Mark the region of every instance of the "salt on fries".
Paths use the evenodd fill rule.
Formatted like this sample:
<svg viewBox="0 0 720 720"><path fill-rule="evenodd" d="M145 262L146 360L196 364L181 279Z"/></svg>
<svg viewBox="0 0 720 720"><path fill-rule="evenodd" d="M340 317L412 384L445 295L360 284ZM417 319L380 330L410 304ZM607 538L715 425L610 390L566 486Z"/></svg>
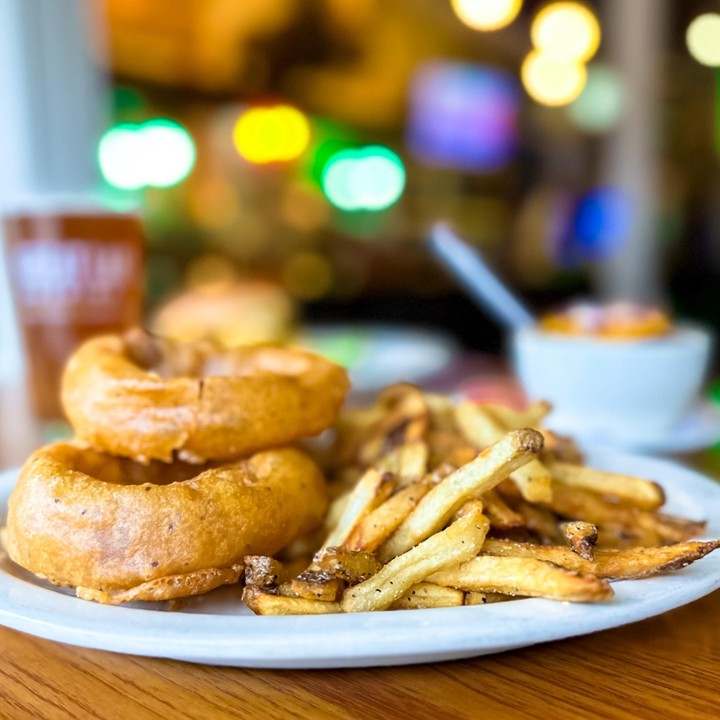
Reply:
<svg viewBox="0 0 720 720"><path fill-rule="evenodd" d="M522 412L499 406L464 403L456 406L446 397L426 393L406 383L386 389L372 408L351 411L337 424L338 441L328 471L338 478L323 540L316 540L313 554L298 553L299 542L284 561L260 557L246 557L244 601L258 615L317 614L480 605L522 597L540 597L573 602L603 602L614 596L609 580L636 579L681 568L720 547L720 541L690 540L704 530L704 523L666 515L659 511L665 499L661 486L650 480L585 467L573 442L541 428L550 407L539 402Z"/></svg>

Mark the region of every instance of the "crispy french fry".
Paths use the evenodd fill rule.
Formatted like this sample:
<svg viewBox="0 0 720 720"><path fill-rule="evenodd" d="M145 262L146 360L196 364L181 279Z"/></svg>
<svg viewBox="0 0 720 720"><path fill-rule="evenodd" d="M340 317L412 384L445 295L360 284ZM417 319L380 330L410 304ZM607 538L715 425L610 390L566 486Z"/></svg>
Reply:
<svg viewBox="0 0 720 720"><path fill-rule="evenodd" d="M314 599L329 602L338 600L345 587L345 583L340 578L335 577L324 571L312 571L308 570L295 577L290 581L292 590L300 597L310 599Z"/></svg>
<svg viewBox="0 0 720 720"><path fill-rule="evenodd" d="M441 431L456 432L452 400L448 396L425 392L424 397L430 412L431 424L433 429Z"/></svg>
<svg viewBox="0 0 720 720"><path fill-rule="evenodd" d="M482 605L508 601L508 600L517 599L517 596L512 596L499 593L488 592L486 593L476 592L470 591L465 593L464 604L467 605Z"/></svg>
<svg viewBox="0 0 720 720"><path fill-rule="evenodd" d="M319 550L313 559L314 564L322 570L347 582L352 585L357 584L367 579L380 570L382 566L373 554L367 552L353 551L337 547L329 547Z"/></svg>
<svg viewBox="0 0 720 720"><path fill-rule="evenodd" d="M376 467L381 470L392 472L397 479L399 488L425 476L427 472L429 449L425 442L418 440L400 446L392 450L378 461Z"/></svg>
<svg viewBox="0 0 720 720"><path fill-rule="evenodd" d="M573 521L560 524L560 529L563 533L568 541L571 550L578 555L586 560L593 560L594 548L598 539L598 530L596 526L590 523L579 521Z"/></svg>
<svg viewBox="0 0 720 720"><path fill-rule="evenodd" d="M429 480L421 480L412 483L402 488L374 510L366 515L354 528L352 532L343 545L346 549L370 552L374 552L400 525L435 484Z"/></svg>
<svg viewBox="0 0 720 720"><path fill-rule="evenodd" d="M299 615L340 613L342 610L338 602L326 602L303 598L288 597L281 595L275 595L254 586L246 586L242 596L243 602L257 615Z"/></svg>
<svg viewBox="0 0 720 720"><path fill-rule="evenodd" d="M352 490L349 490L340 494L331 500L324 521L324 527L328 532L338 524L349 502ZM353 483L352 487L354 487L357 482L358 478Z"/></svg>
<svg viewBox="0 0 720 720"><path fill-rule="evenodd" d="M386 408L385 414L371 426L370 435L360 447L359 460L364 465L372 464L392 446L421 440L427 428L429 420L429 408L421 391L415 386L408 384L398 384L387 388L381 395L378 403Z"/></svg>
<svg viewBox="0 0 720 720"><path fill-rule="evenodd" d="M478 515L483 513L483 504L482 500L472 499L463 503L454 515L452 520L453 522L469 515Z"/></svg>
<svg viewBox="0 0 720 720"><path fill-rule="evenodd" d="M554 462L556 461L577 464L582 464L583 460L583 455L572 438L560 435L541 426L540 430L545 438L544 448L541 459L543 463Z"/></svg>
<svg viewBox="0 0 720 720"><path fill-rule="evenodd" d="M601 471L573 464L560 462L554 462L548 466L553 479L564 483L569 486L583 488L604 495L610 495L627 504L646 510L655 510L664 504L665 498L663 490L657 483L633 476Z"/></svg>
<svg viewBox="0 0 720 720"><path fill-rule="evenodd" d="M368 513L384 501L391 494L395 487L394 475L371 468L363 476L352 490L338 521L323 543L323 547L342 545L351 533L356 524Z"/></svg>
<svg viewBox="0 0 720 720"><path fill-rule="evenodd" d="M430 490L395 532L380 548L378 554L380 561L385 562L405 552L443 527L459 506L468 500L492 488L506 476L538 454L542 446L542 436L536 431L528 429L512 432L480 454L476 459L451 474Z"/></svg>
<svg viewBox="0 0 720 720"><path fill-rule="evenodd" d="M653 513L611 502L594 492L578 487L571 487L565 483L556 481L553 485L553 495L549 507L567 519L581 520L595 524L601 529L605 526L622 528L622 532L631 537L647 532L657 533L663 542L679 542L698 535L704 530L705 523L683 519L657 513Z"/></svg>
<svg viewBox="0 0 720 720"><path fill-rule="evenodd" d="M284 578L284 569L282 563L268 556L244 556L245 576L245 584L259 587L264 589L275 588Z"/></svg>
<svg viewBox="0 0 720 720"><path fill-rule="evenodd" d="M554 513L547 508L522 501L519 501L516 506L517 512L523 517L526 528L532 533L537 536L541 543L546 544L557 544L563 542L563 536L558 525L558 520Z"/></svg>
<svg viewBox="0 0 720 720"><path fill-rule="evenodd" d="M291 581L285 581L279 585L274 589L274 593L280 596L291 598L299 598L298 594L292 589L292 585Z"/></svg>
<svg viewBox="0 0 720 720"><path fill-rule="evenodd" d="M497 441L508 431L486 406L466 402L459 405L455 412L456 421L464 436L473 444L479 447L485 447ZM536 458L531 460L511 473L511 477L526 500L530 502L546 502L550 500L552 490L550 472Z"/></svg>
<svg viewBox="0 0 720 720"><path fill-rule="evenodd" d="M393 559L376 574L367 580L345 591L341 604L344 612L361 612L379 610L389 607L401 597L410 587L422 581L429 575L445 567L454 565L475 556L481 547L489 527L489 521L481 514L470 514L425 540L409 551Z"/></svg>
<svg viewBox="0 0 720 720"><path fill-rule="evenodd" d="M495 592L510 595L520 595L534 597L541 597L573 602L596 602L610 599L614 593L608 582L592 575L573 572L532 557L503 557L482 555L453 568L443 570L428 576L427 581L475 592Z"/></svg>
<svg viewBox="0 0 720 720"><path fill-rule="evenodd" d="M525 427L538 427L553 408L547 401L537 401L524 410L519 411L506 406L491 404L484 404L482 407L498 420L505 430L519 429Z"/></svg>
<svg viewBox="0 0 720 720"><path fill-rule="evenodd" d="M485 509L484 511L489 519L493 529L503 532L523 527L525 526L525 520L523 516L508 506L508 505L496 489L492 489L485 492L481 497Z"/></svg>
<svg viewBox="0 0 720 720"><path fill-rule="evenodd" d="M427 583L418 583L409 588L407 592L391 605L391 609L421 609L460 606L464 604L464 593L453 588Z"/></svg>
<svg viewBox="0 0 720 720"><path fill-rule="evenodd" d="M492 539L487 539L480 553L496 556L532 558L543 561L549 562L572 571L590 573L600 578L617 579L636 579L684 567L720 547L720 540L708 541L688 541L660 547L613 549L606 550L596 549L593 560L586 560L574 553L570 548L559 546L543 546Z"/></svg>

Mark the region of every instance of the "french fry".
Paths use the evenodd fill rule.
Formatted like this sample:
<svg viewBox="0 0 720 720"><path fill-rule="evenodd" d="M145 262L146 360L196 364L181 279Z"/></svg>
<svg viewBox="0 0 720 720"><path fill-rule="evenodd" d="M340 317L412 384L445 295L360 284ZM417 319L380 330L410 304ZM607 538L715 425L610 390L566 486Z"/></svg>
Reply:
<svg viewBox="0 0 720 720"><path fill-rule="evenodd" d="M338 600L345 587L345 583L341 579L321 570L317 571L307 570L291 580L291 585L292 591L302 598L313 599L329 602Z"/></svg>
<svg viewBox="0 0 720 720"><path fill-rule="evenodd" d="M542 447L542 436L536 431L528 429L512 432L480 454L476 459L454 472L429 491L391 537L380 547L378 554L380 561L385 562L407 551L442 528L457 509L466 501L492 488L511 472L536 456Z"/></svg>
<svg viewBox="0 0 720 720"><path fill-rule="evenodd" d="M700 534L704 529L706 523L693 521L638 509L611 502L594 492L578 487L572 487L556 480L553 484L553 496L549 506L554 511L565 518L593 523L601 529L605 526L621 528L623 533L631 537L640 535L646 532L657 533L662 541L670 543L683 541Z"/></svg>
<svg viewBox="0 0 720 720"><path fill-rule="evenodd" d="M245 576L245 584L259 587L265 589L274 588L284 579L285 573L283 564L269 556L244 556Z"/></svg>
<svg viewBox="0 0 720 720"><path fill-rule="evenodd" d="M421 609L460 606L464 604L464 592L453 588L427 583L419 583L410 587L407 592L391 605L391 609Z"/></svg>
<svg viewBox="0 0 720 720"><path fill-rule="evenodd" d="M506 406L491 404L484 404L482 407L488 412L507 430L519 429L525 427L538 427L553 408L547 401L538 401L521 411Z"/></svg>
<svg viewBox="0 0 720 720"><path fill-rule="evenodd" d="M544 544L557 544L563 542L563 536L558 524L558 519L554 513L547 508L541 506L528 503L523 500L518 502L515 508L519 514L523 517L525 526L530 532L537 536L540 541Z"/></svg>
<svg viewBox="0 0 720 720"><path fill-rule="evenodd" d="M367 579L380 570L382 566L373 554L367 552L353 551L337 547L328 547L322 549L314 556L313 561L316 566L333 576L337 577L352 585L357 584Z"/></svg>
<svg viewBox="0 0 720 720"><path fill-rule="evenodd" d="M633 476L601 471L573 464L560 462L554 462L548 466L553 479L572 487L577 487L592 491L602 495L610 495L622 502L646 510L655 510L664 504L665 498L663 490L657 483Z"/></svg>
<svg viewBox="0 0 720 720"><path fill-rule="evenodd" d="M543 463L553 462L557 461L575 464L582 464L583 460L583 456L576 444L571 438L560 435L541 426L540 430L545 438L544 448L541 459Z"/></svg>
<svg viewBox="0 0 720 720"><path fill-rule="evenodd" d="M345 591L341 604L344 612L362 612L386 609L402 597L409 588L422 581L429 575L445 567L455 565L475 556L481 548L489 527L489 521L482 515L469 514L388 563L378 573L367 580Z"/></svg>
<svg viewBox="0 0 720 720"><path fill-rule="evenodd" d="M452 400L448 396L424 392L425 400L430 412L431 425L435 429L441 431L456 432L457 429L455 424Z"/></svg>
<svg viewBox="0 0 720 720"><path fill-rule="evenodd" d="M429 480L420 480L402 488L374 510L366 515L354 528L350 535L343 545L346 549L369 552L374 552L400 525L435 484Z"/></svg>
<svg viewBox="0 0 720 720"><path fill-rule="evenodd" d="M429 449L425 442L418 440L397 447L381 458L376 465L377 469L391 472L395 475L399 488L425 476L427 472Z"/></svg>
<svg viewBox="0 0 720 720"><path fill-rule="evenodd" d="M342 610L338 602L324 602L317 600L282 596L270 593L254 586L248 586L243 589L242 601L257 615L300 615L340 613Z"/></svg>
<svg viewBox="0 0 720 720"><path fill-rule="evenodd" d="M590 574L580 574L531 557L504 557L483 555L467 561L459 566L434 573L426 578L429 582L475 592L493 592L511 595L548 598L572 602L596 602L610 599L613 595L613 590L607 581Z"/></svg>
<svg viewBox="0 0 720 720"><path fill-rule="evenodd" d="M500 421L484 406L466 402L459 405L455 412L456 421L464 436L473 444L479 447L485 447L499 440L507 431ZM511 473L511 477L526 500L530 502L548 502L551 497L551 474L536 458L531 460Z"/></svg>
<svg viewBox="0 0 720 720"><path fill-rule="evenodd" d="M637 579L660 573L679 569L688 565L720 547L720 540L708 541L688 541L665 546L601 550L596 548L593 560L586 560L574 553L570 548L559 546L544 546L493 539L487 539L481 551L482 554L503 557L524 557L549 562L575 572L591 573L600 578L617 579Z"/></svg>
<svg viewBox="0 0 720 720"><path fill-rule="evenodd" d="M586 560L593 560L594 548L598 539L598 530L596 526L590 523L579 521L573 521L560 524L560 529L563 533L568 541L571 550L578 555Z"/></svg>
<svg viewBox="0 0 720 720"><path fill-rule="evenodd" d="M476 592L470 591L465 593L464 604L467 605L480 605L491 604L499 602L503 602L518 598L512 596L499 593L488 592L486 593Z"/></svg>
<svg viewBox="0 0 720 720"><path fill-rule="evenodd" d="M396 483L393 475L370 468L358 482L348 498L338 521L324 541L323 546L339 546L343 544L351 533L356 524L368 513L384 501L393 491Z"/></svg>
<svg viewBox="0 0 720 720"><path fill-rule="evenodd" d="M415 386L408 384L397 384L388 388L380 395L379 404L387 408L386 413L370 428L370 437L360 446L359 461L365 465L371 465L392 446L421 440L427 428L429 419L429 408L421 391Z"/></svg>
<svg viewBox="0 0 720 720"><path fill-rule="evenodd" d="M493 529L503 532L520 528L525 526L525 520L522 515L511 508L508 505L496 489L492 489L485 492L481 497L485 509L484 511L489 519Z"/></svg>

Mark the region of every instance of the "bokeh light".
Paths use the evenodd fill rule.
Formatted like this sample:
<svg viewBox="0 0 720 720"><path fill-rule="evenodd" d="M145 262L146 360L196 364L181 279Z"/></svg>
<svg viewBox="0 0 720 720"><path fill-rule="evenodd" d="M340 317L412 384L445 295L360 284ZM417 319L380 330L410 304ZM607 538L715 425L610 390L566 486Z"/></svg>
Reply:
<svg viewBox="0 0 720 720"><path fill-rule="evenodd" d="M291 255L284 264L282 271L282 275L285 286L290 293L299 299L308 300L316 299L326 295L332 286L333 278L333 271L330 262L321 254L311 251L300 251Z"/></svg>
<svg viewBox="0 0 720 720"><path fill-rule="evenodd" d="M301 156L308 146L311 135L310 124L305 115L296 108L284 104L275 106L250 108L241 114L234 127L233 138L236 149L243 158L252 163L263 164L291 161Z"/></svg>
<svg viewBox="0 0 720 720"><path fill-rule="evenodd" d="M101 138L98 148L98 160L101 172L104 178L110 185L123 190L134 190L143 187L145 183L144 166L144 161L142 157L142 144L138 135L139 126L131 124L121 124L110 129Z"/></svg>
<svg viewBox="0 0 720 720"><path fill-rule="evenodd" d="M153 119L141 124L120 124L107 131L101 139L98 148L98 161L102 175L110 185L123 190L134 190L144 187L169 187L177 184L187 177L194 166L196 157L195 144L189 132L180 124L166 119Z"/></svg>
<svg viewBox="0 0 720 720"><path fill-rule="evenodd" d="M441 62L432 62L421 67L412 81L408 125L408 143L414 155L424 164L483 172L492 172L503 168L514 156L517 145L517 124L520 96L517 80L505 71L489 66Z"/></svg>
<svg viewBox="0 0 720 720"><path fill-rule="evenodd" d="M459 19L468 26L476 30L485 31L492 31L500 29L510 24L517 16L522 6L522 0L452 0L452 7Z"/></svg>
<svg viewBox="0 0 720 720"><path fill-rule="evenodd" d="M192 138L186 129L177 123L169 120L158 119L148 121L141 126L139 133L142 139L143 153L145 160L145 184L154 187L169 187L178 183L186 177L195 164L195 146Z"/></svg>
<svg viewBox="0 0 720 720"><path fill-rule="evenodd" d="M535 48L556 59L580 61L587 61L596 53L600 43L601 35L600 25L595 15L588 7L576 2L556 2L543 8L534 18L531 27L531 39Z"/></svg>
<svg viewBox="0 0 720 720"><path fill-rule="evenodd" d="M345 211L378 211L388 208L398 201L404 190L406 179L405 169L401 158L393 151L383 146L373 145L358 149L342 150L331 157L325 166L322 177L322 188L329 201L336 207Z"/></svg>
<svg viewBox="0 0 720 720"><path fill-rule="evenodd" d="M530 96L539 103L549 106L558 106L567 105L578 97L584 88L587 78L587 71L585 65L579 62L557 59L537 50L530 52L523 63L521 69L522 82Z"/></svg>
<svg viewBox="0 0 720 720"><path fill-rule="evenodd" d="M715 13L706 13L695 18L688 27L686 34L686 41L689 52L696 61L704 65L712 67L720 67L720 15Z"/></svg>
<svg viewBox="0 0 720 720"><path fill-rule="evenodd" d="M628 239L633 223L633 207L631 199L620 188L608 186L593 189L581 197L577 205L573 225L573 231L578 255L585 260L597 261L609 259L620 250Z"/></svg>
<svg viewBox="0 0 720 720"><path fill-rule="evenodd" d="M603 66L590 66L588 70L587 83L578 98L570 104L567 111L572 120L582 129L589 132L606 132L616 125L622 114L625 104L624 88L621 77L613 69Z"/></svg>

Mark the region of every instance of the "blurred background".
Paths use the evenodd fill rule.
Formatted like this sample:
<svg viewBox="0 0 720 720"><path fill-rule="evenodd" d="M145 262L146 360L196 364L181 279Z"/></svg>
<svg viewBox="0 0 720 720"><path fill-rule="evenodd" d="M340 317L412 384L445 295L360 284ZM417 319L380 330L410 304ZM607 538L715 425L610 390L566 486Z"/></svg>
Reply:
<svg viewBox="0 0 720 720"><path fill-rule="evenodd" d="M650 302L718 328L720 297L720 0L597 0L593 2L542 2L528 0L4 0L0 8L0 208L10 220L5 224L6 246L38 234L18 221L22 214L71 215L82 205L139 217L142 261L124 254L88 265L42 253L25 254L22 283L7 251L1 288L0 377L15 378L29 344L17 327L29 322L17 285L58 307L44 282L67 290L84 271L105 287L104 275L124 264L126 275L116 282L143 284L129 293L147 323L162 332L190 338L211 323L216 336L227 342L297 337L352 366L373 342L389 353L381 366L398 361L398 351L417 373L441 370L456 349L496 355L502 349L503 329L479 310L429 252L426 241L431 224L442 219L482 252L489 265L538 313L577 296ZM132 308L118 319L85 319L85 327L134 321ZM386 347L406 331L416 353ZM56 346L36 344L35 355L68 352L55 335Z"/></svg>

